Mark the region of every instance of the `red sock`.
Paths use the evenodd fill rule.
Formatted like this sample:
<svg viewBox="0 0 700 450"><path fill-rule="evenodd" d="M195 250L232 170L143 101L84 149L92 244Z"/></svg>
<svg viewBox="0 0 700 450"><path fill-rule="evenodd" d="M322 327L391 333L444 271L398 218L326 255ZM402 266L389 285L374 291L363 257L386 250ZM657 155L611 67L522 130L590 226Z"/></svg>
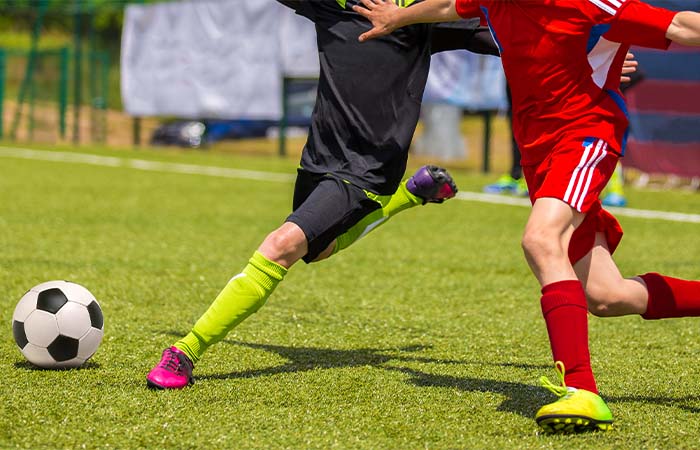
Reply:
<svg viewBox="0 0 700 450"><path fill-rule="evenodd" d="M642 314L643 318L648 320L655 319L700 316L700 281L688 281L664 276L657 273L649 273L640 276L646 284L649 295L648 300L648 304L646 313Z"/></svg>
<svg viewBox="0 0 700 450"><path fill-rule="evenodd" d="M598 392L590 364L590 357L588 343L588 316L587 303L581 283L577 280L565 280L558 282L552 283L542 288L541 308L546 324L553 356L555 361L561 361L565 367L565 382L567 386L584 389L597 394Z"/></svg>

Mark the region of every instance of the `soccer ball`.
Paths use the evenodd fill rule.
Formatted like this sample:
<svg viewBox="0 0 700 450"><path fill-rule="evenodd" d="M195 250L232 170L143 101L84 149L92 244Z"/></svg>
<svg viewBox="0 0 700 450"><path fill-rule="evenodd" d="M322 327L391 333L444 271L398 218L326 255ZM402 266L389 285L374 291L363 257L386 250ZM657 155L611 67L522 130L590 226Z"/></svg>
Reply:
<svg viewBox="0 0 700 450"><path fill-rule="evenodd" d="M102 339L104 322L101 308L92 294L84 287L75 283L64 281L49 281L31 288L18 302L13 315L13 336L20 350L27 360L38 367L51 369L79 367L95 353Z"/></svg>

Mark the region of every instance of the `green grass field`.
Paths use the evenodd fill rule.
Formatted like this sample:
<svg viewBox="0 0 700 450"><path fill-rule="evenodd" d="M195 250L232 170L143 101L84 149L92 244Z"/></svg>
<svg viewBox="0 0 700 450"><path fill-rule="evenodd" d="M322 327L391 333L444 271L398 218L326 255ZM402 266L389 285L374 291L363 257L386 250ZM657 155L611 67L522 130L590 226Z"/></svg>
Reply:
<svg viewBox="0 0 700 450"><path fill-rule="evenodd" d="M646 322L640 318L590 319L592 361L602 393L617 419L613 432L570 436L538 435L533 417L540 405L555 400L537 381L542 374L555 378L545 328L539 309L539 290L522 257L519 240L529 209L460 200L408 210L343 253L318 265L296 265L265 306L206 354L196 369L197 384L180 392L153 392L145 389L145 373L158 361L161 350L185 333L231 276L238 273L260 241L289 214L293 185L288 181L260 181L165 171L178 166L161 166L161 171L9 157L0 150L0 320L5 330L0 332L0 448L200 448L517 449L583 449L698 448L700 437L699 321L690 319ZM15 303L31 286L51 279L66 279L85 285L98 297L105 315L105 338L95 357L81 370L39 371L25 363L12 338L11 319ZM620 217L627 234L616 257L624 274L632 275L654 270L685 278L699 278L700 224ZM84 148L78 151L107 156L293 174L295 161L270 158L224 156L199 152L108 151ZM629 197L633 208L695 213L700 209L700 196L684 192L631 191ZM458 171L455 175L462 191L478 191L491 177Z"/></svg>

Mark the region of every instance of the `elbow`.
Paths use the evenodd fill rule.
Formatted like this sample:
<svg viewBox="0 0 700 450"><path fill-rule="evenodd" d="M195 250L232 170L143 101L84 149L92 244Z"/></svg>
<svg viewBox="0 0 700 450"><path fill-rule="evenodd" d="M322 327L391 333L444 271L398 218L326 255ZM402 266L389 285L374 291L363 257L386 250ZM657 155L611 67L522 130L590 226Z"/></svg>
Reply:
<svg viewBox="0 0 700 450"><path fill-rule="evenodd" d="M693 46L700 46L700 13L685 11L677 14L668 28L666 37L671 40L682 45Z"/></svg>

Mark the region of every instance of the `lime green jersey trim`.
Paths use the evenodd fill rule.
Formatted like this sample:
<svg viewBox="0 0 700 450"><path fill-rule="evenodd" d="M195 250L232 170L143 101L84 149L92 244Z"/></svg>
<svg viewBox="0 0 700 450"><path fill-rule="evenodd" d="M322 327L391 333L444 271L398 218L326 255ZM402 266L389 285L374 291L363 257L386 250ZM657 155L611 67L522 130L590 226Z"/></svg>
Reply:
<svg viewBox="0 0 700 450"><path fill-rule="evenodd" d="M392 197L392 195L378 195L371 192L367 190L364 190L364 191L368 198L380 204L383 208L387 206Z"/></svg>

